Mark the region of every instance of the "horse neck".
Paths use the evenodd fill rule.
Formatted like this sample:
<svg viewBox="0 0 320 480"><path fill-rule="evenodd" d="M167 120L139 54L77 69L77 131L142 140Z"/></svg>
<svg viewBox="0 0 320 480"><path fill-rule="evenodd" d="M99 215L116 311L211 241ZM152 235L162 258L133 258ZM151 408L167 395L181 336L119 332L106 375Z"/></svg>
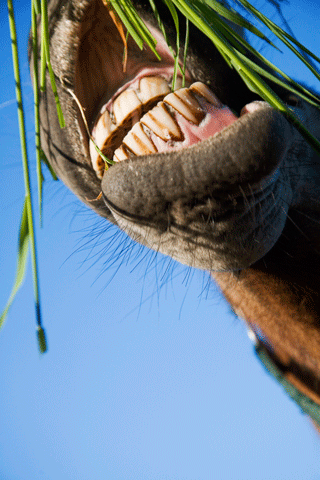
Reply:
<svg viewBox="0 0 320 480"><path fill-rule="evenodd" d="M237 315L243 318L254 330L259 331L278 359L285 365L295 365L300 374L300 378L309 378L317 387L305 393L320 404L320 246L320 157L298 136L293 150L296 157L296 170L291 177L294 202L289 210L286 225L280 238L270 252L261 260L250 267L239 272L214 272L213 276ZM320 140L320 111L305 104L300 115L309 130ZM296 378L290 378L291 383L299 383ZM299 385L300 391L305 389L305 381L303 386Z"/></svg>
<svg viewBox="0 0 320 480"><path fill-rule="evenodd" d="M251 267L239 272L214 272L213 276L237 315L242 318L256 331L260 332L276 357L284 365L294 365L299 374L295 375L288 374L288 380L320 405L320 391L319 387L320 373L320 298L319 294L320 282L320 256L315 250L313 245L306 249L302 242L300 246L300 255L298 259L292 253L298 246L291 247L291 253L282 249L280 241L268 255ZM306 387L305 378L310 378L310 388ZM285 236L290 234L288 225L284 232Z"/></svg>

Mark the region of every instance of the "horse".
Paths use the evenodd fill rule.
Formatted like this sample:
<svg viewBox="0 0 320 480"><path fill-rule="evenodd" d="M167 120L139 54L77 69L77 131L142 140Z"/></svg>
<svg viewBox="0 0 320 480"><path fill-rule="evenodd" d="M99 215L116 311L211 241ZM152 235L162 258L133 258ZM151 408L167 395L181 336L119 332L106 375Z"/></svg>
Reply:
<svg viewBox="0 0 320 480"><path fill-rule="evenodd" d="M123 63L124 40L120 28L108 6L100 0L52 0L49 4L49 27L51 60L67 128L61 130L48 74L46 92L42 93L40 102L42 147L56 174L82 202L104 219L116 225L135 241L190 267L208 271L235 312L246 324L256 345L256 352L268 370L275 376L316 424L320 425L320 303L319 299L320 235L319 212L320 184L320 157L286 119L250 90L227 64L212 43L191 23L186 61L185 87L180 77L173 87L174 61L170 48L175 46L175 27L162 1L156 3L167 32L167 42L163 37L147 0L137 0L132 3L156 39L160 61L147 46L142 53L131 37L126 41L127 61ZM274 84L274 90L316 138L320 138L320 110ZM107 171L101 153L114 161Z"/></svg>

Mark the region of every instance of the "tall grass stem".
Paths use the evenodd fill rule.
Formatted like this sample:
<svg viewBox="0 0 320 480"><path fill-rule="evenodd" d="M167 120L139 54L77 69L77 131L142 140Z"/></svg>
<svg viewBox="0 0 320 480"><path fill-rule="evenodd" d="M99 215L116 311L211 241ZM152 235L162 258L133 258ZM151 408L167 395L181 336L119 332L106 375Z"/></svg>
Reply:
<svg viewBox="0 0 320 480"><path fill-rule="evenodd" d="M19 63L17 39L15 20L12 0L7 0L12 50L13 66L14 70L15 86L18 114L18 118L20 137L23 169L25 190L25 201L29 239L29 244L31 252L31 256L34 288L34 297L36 313L37 330L43 331L41 323L40 297L39 286L39 280L37 258L33 211L29 167L26 138L24 114L21 86ZM42 346L41 351L45 351L47 349Z"/></svg>

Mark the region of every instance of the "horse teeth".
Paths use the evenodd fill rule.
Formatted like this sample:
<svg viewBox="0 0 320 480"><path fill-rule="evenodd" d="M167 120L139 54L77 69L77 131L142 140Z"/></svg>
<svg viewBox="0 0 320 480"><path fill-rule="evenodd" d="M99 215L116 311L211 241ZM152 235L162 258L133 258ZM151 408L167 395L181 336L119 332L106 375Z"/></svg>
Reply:
<svg viewBox="0 0 320 480"><path fill-rule="evenodd" d="M99 149L101 150L108 138L116 127L112 122L112 121L109 113L107 109L99 118L95 126L94 126L92 134L95 142ZM93 168L96 172L98 177L102 178L104 167L104 162L95 148L94 144L91 139L89 143L89 148L91 160Z"/></svg>
<svg viewBox="0 0 320 480"><path fill-rule="evenodd" d="M121 93L116 99L113 104L113 111L115 119L118 125L122 123L125 119L131 115L136 111L139 111L141 107L141 103L135 91L128 89Z"/></svg>
<svg viewBox="0 0 320 480"><path fill-rule="evenodd" d="M199 95L203 97L207 102L212 104L213 105L218 108L221 108L223 104L220 101L204 83L200 82L195 82L190 86L190 90L194 93Z"/></svg>
<svg viewBox="0 0 320 480"><path fill-rule="evenodd" d="M151 140L145 132L140 122L135 124L131 131L127 134L123 140L123 144L127 147L136 155L145 155L158 152Z"/></svg>
<svg viewBox="0 0 320 480"><path fill-rule="evenodd" d="M164 102L168 104L177 111L189 121L197 125L198 125L205 116L205 112L201 109L200 105L197 100L192 93L188 88L182 88L168 95L164 98Z"/></svg>
<svg viewBox="0 0 320 480"><path fill-rule="evenodd" d="M117 162L128 159L129 157L128 151L124 145L122 145L117 149L116 149L114 153L113 160Z"/></svg>
<svg viewBox="0 0 320 480"><path fill-rule="evenodd" d="M104 161L96 150L94 145L92 141L90 139L90 144L89 146L90 150L90 154L92 166L98 177L98 178L102 178L105 165ZM99 145L97 146L101 149Z"/></svg>
<svg viewBox="0 0 320 480"><path fill-rule="evenodd" d="M139 84L140 90L139 97L143 104L144 104L150 101L155 100L168 94L170 91L168 84L164 78L158 76L150 77L145 77L141 79Z"/></svg>
<svg viewBox="0 0 320 480"><path fill-rule="evenodd" d="M141 120L141 123L151 130L155 134L162 139L166 141L174 139L175 140L182 140L183 136L181 131L177 123L171 115L163 102L159 102L152 110L144 115Z"/></svg>
<svg viewBox="0 0 320 480"><path fill-rule="evenodd" d="M97 124L97 127L99 127L99 131L102 131L104 134L107 129L109 133L110 132L113 130L114 130L115 126L112 121L108 110L105 110L103 114L100 117Z"/></svg>
<svg viewBox="0 0 320 480"><path fill-rule="evenodd" d="M112 122L112 121L109 113L107 109L99 118L93 129L92 134L94 138L97 145L98 145L100 149L108 136L109 137L112 132L116 127Z"/></svg>
<svg viewBox="0 0 320 480"><path fill-rule="evenodd" d="M144 127L148 129L164 141L182 141L184 137L177 121L174 117L174 111L176 111L192 124L199 125L207 113L200 105L202 99L220 109L222 104L206 85L200 82L195 82L188 88L179 88L182 78L178 78L175 87L179 89L171 93L167 81L160 75L141 78L139 85L140 90L136 91L132 89L125 90L117 97L113 104L113 110L114 118L117 124L113 123L109 111L105 110L98 120L92 131L93 138L98 147L109 155L113 155L113 159L118 162L129 158L130 153L138 156L157 153L157 148ZM104 161L96 150L93 142L91 139L89 145L92 166L100 180L103 175L105 167ZM156 106L149 111L139 120L143 106L156 100L163 98ZM126 130L128 132L121 142L121 137ZM170 112L169 106L174 110ZM131 124L133 126L128 133ZM120 148L114 148L120 144Z"/></svg>

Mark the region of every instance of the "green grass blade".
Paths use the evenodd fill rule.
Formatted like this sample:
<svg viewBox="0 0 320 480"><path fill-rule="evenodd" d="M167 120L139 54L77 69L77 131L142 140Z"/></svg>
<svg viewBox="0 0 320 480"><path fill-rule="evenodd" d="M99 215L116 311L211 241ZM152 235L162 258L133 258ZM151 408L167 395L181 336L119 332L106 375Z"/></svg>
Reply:
<svg viewBox="0 0 320 480"><path fill-rule="evenodd" d="M47 0L41 0L41 46L42 44L41 53L41 83L42 89L45 89L45 72L46 66L48 67L52 90L54 95L60 127L61 128L65 128L65 123L58 95L57 90L54 73L51 65L50 56L49 38L48 19Z"/></svg>
<svg viewBox="0 0 320 480"><path fill-rule="evenodd" d="M39 101L39 93L38 70L38 62L34 60L33 65L33 77L34 105L35 127L35 134L36 156L37 173L38 185L38 199L39 209L40 225L42 225L42 211L43 189L43 178L41 166L41 149L40 126ZM37 29L36 14L35 3L33 0L31 3L31 17L32 23L31 32L32 42L33 58L36 59L38 58L38 40Z"/></svg>
<svg viewBox="0 0 320 480"><path fill-rule="evenodd" d="M255 92L263 98L273 107L283 113L288 120L299 132L307 141L320 156L320 143L304 126L298 119L294 114L273 92L268 95L263 88L261 88L259 84L251 80L254 78L246 73L248 72L239 71L239 73L247 85L249 89ZM263 86L264 81L260 84Z"/></svg>
<svg viewBox="0 0 320 480"><path fill-rule="evenodd" d="M319 63L320 62L320 58L315 55L315 54L305 47L298 41L288 33L283 30L281 30L282 34L287 38L293 43L297 46L309 56ZM277 30L281 28L277 26Z"/></svg>
<svg viewBox="0 0 320 480"><path fill-rule="evenodd" d="M169 42L167 35L166 30L159 14L155 3L154 0L149 0L150 5L152 9L154 15L157 21L159 27L163 35L164 39L167 44L172 56L174 56L174 52Z"/></svg>
<svg viewBox="0 0 320 480"><path fill-rule="evenodd" d="M46 77L47 59L46 50L49 50L49 35L47 32L46 27L48 27L47 4L41 0L41 9L40 13L44 15L41 19L41 64L40 71L41 69L40 78L40 87L43 92L46 90Z"/></svg>
<svg viewBox="0 0 320 480"><path fill-rule="evenodd" d="M62 111L56 86L55 77L51 64L47 62L51 84L51 86L54 96L59 122L60 128L64 128L65 126L65 122Z"/></svg>
<svg viewBox="0 0 320 480"><path fill-rule="evenodd" d="M205 0L205 3L221 16L234 23L246 29L258 37L265 41L271 46L279 50L279 48L275 45L256 27L237 12L229 9L216 0Z"/></svg>
<svg viewBox="0 0 320 480"><path fill-rule="evenodd" d="M177 68L179 67L183 79L182 84L184 87L185 81L185 58L184 61L184 65L181 67L179 64L179 59L169 42L166 30L159 14L154 0L149 0L150 5L159 27L163 35L165 41L173 58L175 59L175 70L177 73ZM186 56L186 50L189 32L188 26L187 25L186 37L185 50L185 54L184 59ZM176 81L176 77L174 74L172 85L172 89L174 89L175 79ZM178 47L179 41L179 37L177 37L177 45L176 52L178 52L180 47Z"/></svg>
<svg viewBox="0 0 320 480"><path fill-rule="evenodd" d="M58 181L58 178L53 168L49 162L47 158L42 149L41 149L40 153L41 157L41 161L46 165L54 181Z"/></svg>
<svg viewBox="0 0 320 480"><path fill-rule="evenodd" d="M186 27L185 42L183 58L183 69L182 76L183 74L182 87L186 86L185 85L185 79L186 65L187 53L189 42L189 21L190 20L186 19Z"/></svg>
<svg viewBox="0 0 320 480"><path fill-rule="evenodd" d="M259 66L254 62L245 56L238 52L239 57L243 59L243 61L247 63L250 67L260 75L275 83L289 91L294 94L299 96L315 107L320 108L320 103L319 98L312 94L306 89L291 79L289 77L285 76L291 84L286 83L279 78L268 71Z"/></svg>
<svg viewBox="0 0 320 480"><path fill-rule="evenodd" d="M38 344L39 350L41 354L46 352L48 348L47 349L47 345L45 331L42 327L38 326L37 329L37 334Z"/></svg>
<svg viewBox="0 0 320 480"><path fill-rule="evenodd" d="M294 43L299 46L299 48L309 55L318 62L320 62L320 59L294 39L294 38L283 30L254 7L246 0L238 0L243 6L245 8L253 14L273 32L287 47L295 53L295 54L307 67L316 77L320 81L320 75L317 71L304 57L288 40L289 39Z"/></svg>
<svg viewBox="0 0 320 480"><path fill-rule="evenodd" d="M172 82L172 89L174 92L177 78L178 71L179 65L180 41L180 33L179 20L177 12L175 7L171 0L163 0L166 5L168 8L172 17L175 26L176 34L176 52L174 55L174 70Z"/></svg>
<svg viewBox="0 0 320 480"><path fill-rule="evenodd" d="M0 328L2 327L6 318L7 314L16 295L19 289L22 284L25 277L30 238L28 225L27 202L25 198L22 212L20 226L18 244L18 253L16 274L14 284L8 301L0 317Z"/></svg>
<svg viewBox="0 0 320 480"><path fill-rule="evenodd" d="M47 67L45 49L45 38L41 33L41 54L40 59L41 57L40 68L40 90L43 92L47 91L46 90L46 69Z"/></svg>
<svg viewBox="0 0 320 480"><path fill-rule="evenodd" d="M248 51L258 58L261 62L270 68L271 70L276 72L284 78L288 83L283 82L281 79L273 75L262 67L257 65L255 62L251 61L245 53L238 48L238 54L243 61L248 63L252 68L260 74L285 88L295 94L299 95L307 101L316 106L319 106L319 98L311 93L305 88L297 83L253 48L248 42L229 27L225 22L221 22L217 16L217 21L221 23L218 26L220 31L230 43L234 39Z"/></svg>
<svg viewBox="0 0 320 480"><path fill-rule="evenodd" d="M36 16L37 15L41 13L41 7L40 0L32 0L33 7L35 11Z"/></svg>
<svg viewBox="0 0 320 480"><path fill-rule="evenodd" d="M121 20L127 29L129 33L142 51L144 43L146 43L160 61L161 58L155 48L157 42L137 13L130 0L109 0L110 4Z"/></svg>

